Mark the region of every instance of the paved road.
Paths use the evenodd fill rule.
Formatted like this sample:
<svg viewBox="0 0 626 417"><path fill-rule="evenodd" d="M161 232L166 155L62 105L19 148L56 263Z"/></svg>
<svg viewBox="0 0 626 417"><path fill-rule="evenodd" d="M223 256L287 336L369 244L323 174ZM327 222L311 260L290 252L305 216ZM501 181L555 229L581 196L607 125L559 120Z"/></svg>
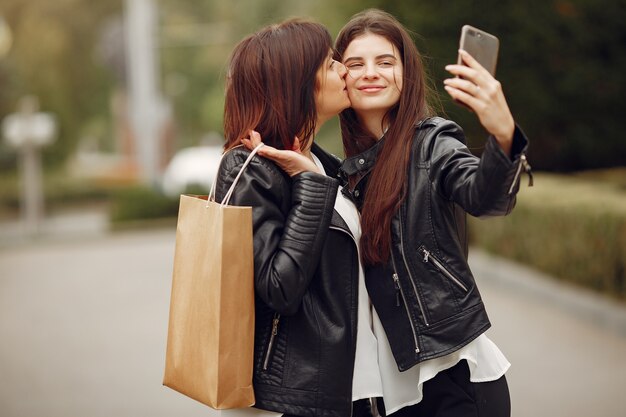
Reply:
<svg viewBox="0 0 626 417"><path fill-rule="evenodd" d="M127 233L65 241L49 241L0 247L0 415L4 417L64 417L215 416L219 414L161 385L166 337L174 239L173 230ZM576 417L581 416L616 417L626 415L623 390L626 385L626 309L559 285L548 285L535 274L506 262L476 253L472 262L494 326L489 333L513 364L508 374L515 417Z"/></svg>

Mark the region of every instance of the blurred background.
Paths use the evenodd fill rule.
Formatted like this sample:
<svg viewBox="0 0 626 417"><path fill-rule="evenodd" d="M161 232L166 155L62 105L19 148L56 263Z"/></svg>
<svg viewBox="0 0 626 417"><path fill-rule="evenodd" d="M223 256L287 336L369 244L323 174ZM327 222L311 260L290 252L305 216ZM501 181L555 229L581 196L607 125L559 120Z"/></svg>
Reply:
<svg viewBox="0 0 626 417"><path fill-rule="evenodd" d="M486 135L472 114L450 102L442 87L446 64L455 62L461 25L470 24L499 36L501 44L498 75L515 118L531 139L529 158L535 174L535 187L528 188L524 177L516 211L505 219L471 220L472 259L494 325L492 336L514 364L509 374L514 416L624 415L619 388L626 385L626 153L622 129L626 91L626 0L477 1L269 0L53 0L1 0L0 11L0 331L0 416L219 415L160 385L163 367L178 194L208 192L221 150L224 76L229 53L240 39L263 26L294 16L309 17L326 25L334 37L352 14L376 6L395 15L413 33L447 117L463 125L475 153L480 154ZM327 122L316 140L329 151L342 156L338 120Z"/></svg>

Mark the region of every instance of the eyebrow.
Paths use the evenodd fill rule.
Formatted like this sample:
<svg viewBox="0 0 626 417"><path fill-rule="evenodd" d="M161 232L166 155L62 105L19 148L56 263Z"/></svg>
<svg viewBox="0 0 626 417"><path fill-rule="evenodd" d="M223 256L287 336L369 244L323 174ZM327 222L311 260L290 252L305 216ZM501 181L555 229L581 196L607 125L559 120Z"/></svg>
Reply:
<svg viewBox="0 0 626 417"><path fill-rule="evenodd" d="M391 58L395 60L397 60L396 56L392 54L383 54L375 57L376 60L386 58ZM347 63L351 61L359 60L363 60L363 57L357 57L350 57L345 60L344 63Z"/></svg>

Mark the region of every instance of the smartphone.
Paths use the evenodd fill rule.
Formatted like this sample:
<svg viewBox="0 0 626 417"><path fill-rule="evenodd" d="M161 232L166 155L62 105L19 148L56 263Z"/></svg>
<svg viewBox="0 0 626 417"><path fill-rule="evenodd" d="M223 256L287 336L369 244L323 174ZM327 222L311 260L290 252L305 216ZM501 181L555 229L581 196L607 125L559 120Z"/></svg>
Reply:
<svg viewBox="0 0 626 417"><path fill-rule="evenodd" d="M486 69L495 77L496 67L498 58L499 44L499 39L495 36L482 30L476 28L469 25L465 25L462 27L459 47L467 52L473 57ZM457 61L458 65L463 63L459 54Z"/></svg>

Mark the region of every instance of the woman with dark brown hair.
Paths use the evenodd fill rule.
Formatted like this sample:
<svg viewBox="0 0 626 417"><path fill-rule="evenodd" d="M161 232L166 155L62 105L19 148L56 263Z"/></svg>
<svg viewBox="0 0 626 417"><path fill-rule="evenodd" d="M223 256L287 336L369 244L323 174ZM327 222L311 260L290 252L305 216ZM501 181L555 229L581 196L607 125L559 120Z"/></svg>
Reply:
<svg viewBox="0 0 626 417"><path fill-rule="evenodd" d="M387 415L440 417L447 416L510 416L509 392L504 374L510 365L498 348L484 333L491 325L467 261L466 213L482 217L508 214L513 208L522 170L530 172L526 159L527 139L515 123L498 81L465 51L460 51L464 65L449 65L445 68L455 77L444 80L444 87L451 97L472 110L490 135L480 159L466 148L463 131L456 123L435 116L428 102L428 85L420 54L405 28L392 16L379 10L369 10L354 16L342 29L336 41L336 52L348 70L346 82L352 106L340 115L346 158L340 171L350 186L348 190L361 213L362 236L360 246L367 288L373 306L372 323L378 342L377 364L380 372Z"/></svg>
<svg viewBox="0 0 626 417"><path fill-rule="evenodd" d="M267 145L259 151L260 155L270 157L281 150L294 150L299 164L276 163L255 155L240 177L230 201L232 205L253 206L255 301L256 317L253 384L256 400L255 409L222 411L222 415L291 416L369 416L369 401L358 401L369 394L352 389L357 333L356 300L358 296L359 270L358 249L350 220L359 217L354 205L340 193L337 177L340 161L313 143L314 135L323 123L350 105L345 88L346 67L333 59L332 40L327 30L320 24L299 20L291 20L263 29L241 41L234 49L230 63L226 88L224 125L226 140L226 152L219 167L215 198L221 201L251 152L240 145L242 138L263 136Z"/></svg>

